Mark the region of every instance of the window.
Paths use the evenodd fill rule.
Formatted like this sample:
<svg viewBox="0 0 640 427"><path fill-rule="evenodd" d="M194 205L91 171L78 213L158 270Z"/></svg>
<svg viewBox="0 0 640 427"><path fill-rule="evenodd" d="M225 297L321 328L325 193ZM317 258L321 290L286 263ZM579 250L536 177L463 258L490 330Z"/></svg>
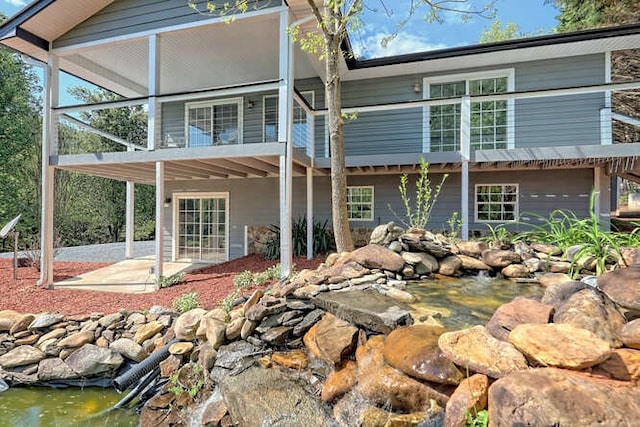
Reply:
<svg viewBox="0 0 640 427"><path fill-rule="evenodd" d="M373 221L374 193L374 186L349 186L347 189L347 208L349 220L356 221Z"/></svg>
<svg viewBox="0 0 640 427"><path fill-rule="evenodd" d="M186 104L186 130L188 146L193 147L218 145L237 144L242 143L242 98L235 98L212 101L191 103Z"/></svg>
<svg viewBox="0 0 640 427"><path fill-rule="evenodd" d="M518 184L477 184L475 187L475 212L476 222L509 222L516 221L518 214L519 188Z"/></svg>
<svg viewBox="0 0 640 427"><path fill-rule="evenodd" d="M471 122L470 137L472 150L479 150L509 148L513 146L512 139L512 131L513 101L501 100L493 101L471 102ZM476 73L463 76L451 76L441 79L425 79L425 96L430 99L455 98L467 95L487 95L507 92L513 89L513 70L505 70L489 73ZM427 107L426 115L425 136L424 146L426 152L460 151L460 128L461 112L460 101L453 100L450 104Z"/></svg>
<svg viewBox="0 0 640 427"><path fill-rule="evenodd" d="M263 138L264 142L278 142L278 95L269 95L264 97L264 125ZM310 134L308 129L307 120L307 113L298 103L294 101L293 110L293 142L296 147L306 147L308 138ZM314 91L301 92L302 97L313 107L314 103Z"/></svg>

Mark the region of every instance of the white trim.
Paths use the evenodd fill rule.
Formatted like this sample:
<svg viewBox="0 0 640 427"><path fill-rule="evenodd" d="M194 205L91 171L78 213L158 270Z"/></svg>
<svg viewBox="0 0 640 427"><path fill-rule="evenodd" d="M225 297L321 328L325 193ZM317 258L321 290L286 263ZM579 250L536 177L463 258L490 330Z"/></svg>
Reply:
<svg viewBox="0 0 640 427"><path fill-rule="evenodd" d="M601 119L600 123L601 129L601 145L611 145L613 142L612 103L612 94L611 90L607 90L604 92L605 98L605 107L600 111L601 115ZM611 83L612 79L611 51L605 51L605 83Z"/></svg>
<svg viewBox="0 0 640 427"><path fill-rule="evenodd" d="M164 181L165 173L165 164L161 161L157 161L155 164L155 206L156 210L155 239L155 252L154 275L156 279L155 289L159 289L160 280L163 275L164 259L164 221L165 217L164 204L165 185Z"/></svg>
<svg viewBox="0 0 640 427"><path fill-rule="evenodd" d="M230 243L229 239L230 233L230 215L229 192L175 192L171 194L172 202L172 250L172 261L184 260L177 258L179 241L179 200L192 199L198 200L207 199L225 199L225 261L228 261L230 256ZM190 260L193 262L204 262L205 260Z"/></svg>
<svg viewBox="0 0 640 427"><path fill-rule="evenodd" d="M364 189L366 188L371 189L371 203L370 201L371 209L371 219L355 218L349 218L349 222L370 222L374 221L375 217L375 185L347 185L347 210L348 216L350 212L349 209L350 204L349 200L349 196L350 190L355 189Z"/></svg>
<svg viewBox="0 0 640 427"><path fill-rule="evenodd" d="M214 140L213 132L211 135L212 140L210 146L227 145L243 145L243 139L244 128L243 123L243 113L244 97L235 97L233 98L228 98L191 102L185 103L185 112L184 116L185 130L185 146L186 148L190 147L189 130L189 110L192 108L203 108L207 107L212 108L213 106L235 104L237 107L238 132L237 137L237 142L233 144L215 144L213 138ZM212 127L213 125L213 113L212 115Z"/></svg>
<svg viewBox="0 0 640 427"><path fill-rule="evenodd" d="M515 91L515 68L508 68L504 69L499 69L467 73L451 74L432 77L424 77L422 82L423 86L423 98L430 101L430 84L437 84L458 82L465 81L465 95L469 97L469 82L473 80L500 78L507 78L507 92L502 94L496 100L506 99L507 103L507 149L511 149L515 148L515 98L508 96ZM444 99L440 104L432 103L423 104L423 139L422 144L424 153L431 153L430 138L430 106L437 105L456 104L460 102L460 98L453 98L451 99ZM484 100L491 100L495 95L476 95L471 97L471 102L480 102Z"/></svg>
<svg viewBox="0 0 640 427"><path fill-rule="evenodd" d="M273 94L269 95L263 95L262 110L262 143L271 142L278 142L277 134L278 120L278 104L279 94ZM266 141L266 102L267 98L276 99L276 135L274 141Z"/></svg>
<svg viewBox="0 0 640 427"><path fill-rule="evenodd" d="M217 17L205 20L188 22L188 23L174 25L117 36L55 48L50 51L62 56L89 49L106 44L113 43L117 43L144 38L153 35L178 31L213 25L222 23L227 25L230 17ZM271 7L259 10L233 15L233 19L237 21L278 13L284 10L288 10L288 6L280 6L276 7Z"/></svg>
<svg viewBox="0 0 640 427"><path fill-rule="evenodd" d="M512 223L518 221L519 213L520 195L520 191L519 184L515 183L476 183L474 187L474 221L477 223ZM499 186L503 188L503 195L504 193L504 187L509 186L514 186L516 189L516 200L514 204L514 220L480 220L478 217L478 202L477 197L478 191L478 187L490 187L492 186ZM499 202L502 204L503 202Z"/></svg>

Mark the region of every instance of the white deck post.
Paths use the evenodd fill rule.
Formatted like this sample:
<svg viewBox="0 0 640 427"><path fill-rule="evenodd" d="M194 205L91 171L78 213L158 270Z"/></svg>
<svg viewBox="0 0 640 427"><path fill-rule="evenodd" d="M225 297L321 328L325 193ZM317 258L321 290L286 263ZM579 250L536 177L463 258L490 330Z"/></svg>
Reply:
<svg viewBox="0 0 640 427"><path fill-rule="evenodd" d="M40 265L40 278L38 284L48 289L53 283L54 223L54 183L55 169L50 164L50 156L57 152L57 132L56 117L53 112L52 108L58 105L59 93L59 64L58 57L49 52L47 65L44 69L43 83L44 89L44 99L42 133L42 187Z"/></svg>
<svg viewBox="0 0 640 427"><path fill-rule="evenodd" d="M610 229L611 208L610 199L610 188L611 180L606 175L604 167L596 167L594 170L594 190L596 193L594 210L598 220L599 228L606 231Z"/></svg>
<svg viewBox="0 0 640 427"><path fill-rule="evenodd" d="M287 31L289 23L289 10L285 9L280 14L280 21L279 32L280 36L279 51L279 72L280 82L278 104L279 108L278 115L278 141L285 144L285 154L280 156L280 248L281 275L284 279L291 274L293 261L292 246L292 159L293 155L292 148L292 120L293 98L293 46Z"/></svg>
<svg viewBox="0 0 640 427"><path fill-rule="evenodd" d="M612 94L611 90L605 90L605 103L604 108L600 110L601 121L600 125L601 131L601 145L610 145L613 143L612 124ZM611 51L607 51L605 54L605 83L609 84L612 80L611 59Z"/></svg>
<svg viewBox="0 0 640 427"><path fill-rule="evenodd" d="M147 144L148 150L154 150L158 148L158 128L159 122L156 120L159 113L159 104L157 98L160 82L160 42L158 34L151 34L148 39L148 111ZM155 164L155 171L156 201L155 206L156 210L155 239L155 256L154 275L156 279L156 289L158 289L160 279L163 275L164 249L164 238L163 234L164 228L164 163L158 160Z"/></svg>
<svg viewBox="0 0 640 427"><path fill-rule="evenodd" d="M471 101L469 96L463 96L461 103L461 115L460 152L462 165L461 176L461 219L462 223L461 230L461 240L469 240L469 172L470 150Z"/></svg>
<svg viewBox="0 0 640 427"><path fill-rule="evenodd" d="M134 194L135 194L134 182L130 181L126 181L126 193L125 220L126 222L125 227L126 231L125 240L125 258L130 259L134 257L134 226L135 198Z"/></svg>
<svg viewBox="0 0 640 427"><path fill-rule="evenodd" d="M163 234L164 228L164 162L159 161L155 163L156 169L155 177L156 195L156 201L155 205L156 211L155 238L155 259L154 274L158 283L163 273L164 249L164 238ZM159 288L157 283L156 285L156 290Z"/></svg>
<svg viewBox="0 0 640 427"><path fill-rule="evenodd" d="M306 185L307 205L306 209L307 219L307 234L306 238L307 240L307 259L312 259L314 255L314 248L313 221L314 217L313 212L313 202L314 198L313 189L313 168L307 166L306 171Z"/></svg>

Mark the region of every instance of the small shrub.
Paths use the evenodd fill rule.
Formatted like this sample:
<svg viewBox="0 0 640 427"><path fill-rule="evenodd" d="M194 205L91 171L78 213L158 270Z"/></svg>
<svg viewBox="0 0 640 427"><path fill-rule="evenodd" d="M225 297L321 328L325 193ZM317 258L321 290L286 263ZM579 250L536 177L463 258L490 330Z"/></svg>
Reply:
<svg viewBox="0 0 640 427"><path fill-rule="evenodd" d="M180 284L184 282L184 272L180 272L169 276L161 276L155 279L156 284L161 288L165 288Z"/></svg>
<svg viewBox="0 0 640 427"><path fill-rule="evenodd" d="M400 194L405 211L405 215L406 221L395 212L389 203L388 207L395 217L407 228L417 228L426 229L433 208L448 174L443 175L441 182L434 188L432 189L430 180L428 176L429 163L424 158L420 158L420 169L419 176L416 182L416 197L413 203L407 193L408 173L401 175L399 189Z"/></svg>
<svg viewBox="0 0 640 427"><path fill-rule="evenodd" d="M462 219L459 218L459 212L455 211L447 221L447 224L449 228L448 233L450 238L455 241L459 239L460 235L461 228L463 223Z"/></svg>
<svg viewBox="0 0 640 427"><path fill-rule="evenodd" d="M250 287L252 284L253 278L253 274L250 270L245 270L234 277L234 284L236 288L237 289L241 289Z"/></svg>
<svg viewBox="0 0 640 427"><path fill-rule="evenodd" d="M489 425L488 412L487 410L483 410L476 412L472 413L471 411L467 410L465 413L465 427L485 427Z"/></svg>
<svg viewBox="0 0 640 427"><path fill-rule="evenodd" d="M190 292L182 295L173 299L172 304L173 306L178 312L183 313L198 307L198 294L195 292Z"/></svg>
<svg viewBox="0 0 640 427"><path fill-rule="evenodd" d="M229 312L233 309L235 300L240 296L240 290L236 289L233 293L229 294L223 298L223 299L220 303L220 307L223 309L227 312Z"/></svg>

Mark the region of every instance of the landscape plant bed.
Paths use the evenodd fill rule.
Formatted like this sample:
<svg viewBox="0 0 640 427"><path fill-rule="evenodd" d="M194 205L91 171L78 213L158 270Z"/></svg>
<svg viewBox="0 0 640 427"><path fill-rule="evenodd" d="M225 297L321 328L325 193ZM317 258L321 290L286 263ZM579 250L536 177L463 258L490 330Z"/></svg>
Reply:
<svg viewBox="0 0 640 427"><path fill-rule="evenodd" d="M13 310L23 313L39 313L44 312L59 313L67 315L86 314L97 312L110 313L123 309L130 310L145 310L155 305L171 307L173 299L189 292L196 292L201 307L210 309L216 307L224 297L233 292L235 288L233 281L234 276L246 270L260 272L276 264L278 261L266 260L260 255L251 255L228 262L207 267L186 274L182 284L162 289L156 292L141 294L131 294L123 293L61 289L47 290L36 285L40 275L36 268L30 267L18 268L18 281L13 279L12 259L0 259L0 310ZM63 262L54 262L55 281L64 280L109 265L109 263ZM297 271L306 268L314 269L322 262L321 258L310 260L298 257L294 261Z"/></svg>

